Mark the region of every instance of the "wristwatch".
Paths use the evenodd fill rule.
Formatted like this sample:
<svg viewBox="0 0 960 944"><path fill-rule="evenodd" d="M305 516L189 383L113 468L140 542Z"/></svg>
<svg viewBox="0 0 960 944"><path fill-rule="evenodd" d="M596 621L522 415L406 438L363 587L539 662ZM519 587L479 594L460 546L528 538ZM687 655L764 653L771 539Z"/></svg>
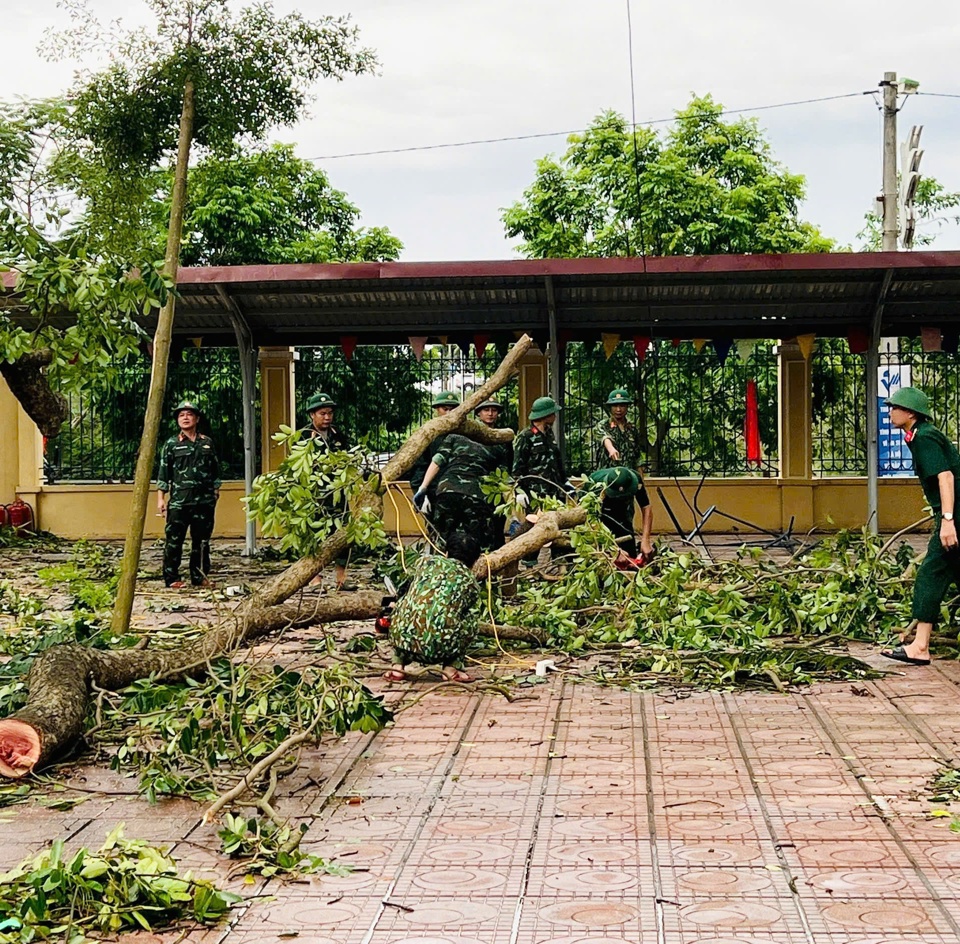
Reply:
<svg viewBox="0 0 960 944"><path fill-rule="evenodd" d="M954 512L943 512L941 517L945 520L950 521L954 520Z"/></svg>

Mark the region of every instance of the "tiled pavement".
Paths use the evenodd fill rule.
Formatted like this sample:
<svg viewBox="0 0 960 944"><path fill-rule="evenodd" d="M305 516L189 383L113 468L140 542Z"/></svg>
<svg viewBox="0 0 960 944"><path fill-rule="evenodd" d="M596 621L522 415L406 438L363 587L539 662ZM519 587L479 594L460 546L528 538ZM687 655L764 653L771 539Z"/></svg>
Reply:
<svg viewBox="0 0 960 944"><path fill-rule="evenodd" d="M354 736L307 757L280 802L282 811L310 823L310 849L356 868L350 875L290 884L235 885L252 897L227 928L189 934L185 940L237 944L291 940L313 944L646 944L788 944L955 944L960 938L960 835L950 832L948 818L932 818L922 790L940 763L960 756L960 662L940 662L861 685L829 684L794 695L704 694L678 699L660 693L633 694L553 678L530 699L513 702L460 690L429 695L398 714L396 723L377 735ZM130 784L100 769L84 769L86 789L107 791L65 813L16 806L0 823L0 864L9 865L58 835L93 847L117 821L127 821L127 833L169 845L180 862L224 881L229 865L217 860L215 828L200 825L198 807L178 800L152 808L124 793ZM418 690L412 685L392 688L397 699Z"/></svg>

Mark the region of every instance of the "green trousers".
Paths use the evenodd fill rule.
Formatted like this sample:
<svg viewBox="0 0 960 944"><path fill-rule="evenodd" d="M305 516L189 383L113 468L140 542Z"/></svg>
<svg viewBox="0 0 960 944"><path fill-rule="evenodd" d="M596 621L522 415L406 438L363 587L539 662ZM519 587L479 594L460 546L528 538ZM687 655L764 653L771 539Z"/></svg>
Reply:
<svg viewBox="0 0 960 944"><path fill-rule="evenodd" d="M946 551L940 542L938 518L938 526L931 535L926 556L918 568L915 582L912 605L912 617L922 622L937 623L940 618L941 605L951 585L955 584L960 585L960 549Z"/></svg>

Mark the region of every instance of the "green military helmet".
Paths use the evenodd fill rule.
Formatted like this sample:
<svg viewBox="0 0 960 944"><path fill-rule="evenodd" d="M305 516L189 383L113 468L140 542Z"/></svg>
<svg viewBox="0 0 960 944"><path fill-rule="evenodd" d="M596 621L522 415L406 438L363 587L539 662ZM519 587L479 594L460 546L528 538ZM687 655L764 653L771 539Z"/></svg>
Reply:
<svg viewBox="0 0 960 944"><path fill-rule="evenodd" d="M552 397L546 396L535 399L533 403L529 415L529 419L533 421L544 418L550 415L557 413L561 408Z"/></svg>
<svg viewBox="0 0 960 944"><path fill-rule="evenodd" d="M481 410L487 408L496 408L497 410L502 412L503 408L503 404L495 399L489 398L476 407L474 412L477 413Z"/></svg>
<svg viewBox="0 0 960 944"><path fill-rule="evenodd" d="M619 498L630 498L635 496L639 489L640 481L636 473L627 467L620 466L598 470L589 476L591 480L604 485L608 495Z"/></svg>
<svg viewBox="0 0 960 944"><path fill-rule="evenodd" d="M202 411L196 401L188 398L183 398L176 406L173 411L175 416L179 414L182 410L187 410L191 411L199 417L202 415Z"/></svg>
<svg viewBox="0 0 960 944"><path fill-rule="evenodd" d="M461 403L460 397L455 391L441 391L434 396L431 406L434 408L441 407L458 407Z"/></svg>
<svg viewBox="0 0 960 944"><path fill-rule="evenodd" d="M628 406L633 404L633 399L625 388L618 388L611 391L606 402L606 406L620 405L624 405Z"/></svg>
<svg viewBox="0 0 960 944"><path fill-rule="evenodd" d="M932 411L930 401L926 394L918 388L907 386L896 391L884 402L888 405L900 407L926 417L932 417Z"/></svg>
<svg viewBox="0 0 960 944"><path fill-rule="evenodd" d="M319 409L326 407L331 407L335 408L337 404L327 393L318 391L311 396L307 402L305 408L305 413L310 414Z"/></svg>

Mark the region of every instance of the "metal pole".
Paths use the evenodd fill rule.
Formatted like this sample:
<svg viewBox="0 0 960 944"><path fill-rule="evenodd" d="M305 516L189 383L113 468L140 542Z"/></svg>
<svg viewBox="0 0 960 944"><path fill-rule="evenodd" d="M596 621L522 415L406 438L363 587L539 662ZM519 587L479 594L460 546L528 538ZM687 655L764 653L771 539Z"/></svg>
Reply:
<svg viewBox="0 0 960 944"><path fill-rule="evenodd" d="M873 534L879 533L878 510L879 445L879 394L880 338L883 310L892 279L893 269L889 267L885 273L878 293L871 321L870 340L865 359L867 462L868 531Z"/></svg>
<svg viewBox="0 0 960 944"><path fill-rule="evenodd" d="M547 305L549 338L548 377L548 393L559 405L561 401L561 377L560 356L558 338L556 305L553 281L551 276L544 276ZM563 433L562 412L557 417L554 429L556 439L562 453L563 449Z"/></svg>

